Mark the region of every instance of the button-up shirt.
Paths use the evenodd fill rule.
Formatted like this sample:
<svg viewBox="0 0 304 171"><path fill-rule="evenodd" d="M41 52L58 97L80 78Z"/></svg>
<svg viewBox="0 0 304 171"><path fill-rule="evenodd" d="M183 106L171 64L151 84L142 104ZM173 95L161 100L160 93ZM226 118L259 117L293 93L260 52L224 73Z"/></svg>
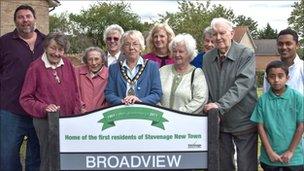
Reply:
<svg viewBox="0 0 304 171"><path fill-rule="evenodd" d="M108 67L112 64L117 62L121 53L120 51L113 56L108 52L107 55L108 61L107 59L108 63Z"/></svg>
<svg viewBox="0 0 304 171"><path fill-rule="evenodd" d="M44 53L43 46L43 42L45 35L36 30L37 36L33 52L27 43L19 37L17 30L16 29L12 32L8 33L4 35L0 38L0 109L7 110L15 114L26 115L26 113L20 105L19 98L24 80L26 72L31 62L40 57Z"/></svg>

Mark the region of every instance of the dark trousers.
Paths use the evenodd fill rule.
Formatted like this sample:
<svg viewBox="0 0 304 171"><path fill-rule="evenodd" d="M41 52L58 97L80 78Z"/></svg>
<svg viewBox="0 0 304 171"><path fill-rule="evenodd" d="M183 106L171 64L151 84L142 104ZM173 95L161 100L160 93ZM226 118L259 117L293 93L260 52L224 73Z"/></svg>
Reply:
<svg viewBox="0 0 304 171"><path fill-rule="evenodd" d="M271 166L264 163L261 163L261 167L262 167L264 171L304 171L304 165L292 166Z"/></svg>
<svg viewBox="0 0 304 171"><path fill-rule="evenodd" d="M237 170L244 171L253 171L257 170L258 166L257 157L257 132L253 132L240 135L234 135L230 133L226 133L222 132L220 134L220 169L224 171L231 171L236 170L234 159L235 150L234 145L236 146L237 160Z"/></svg>
<svg viewBox="0 0 304 171"><path fill-rule="evenodd" d="M24 138L26 136L28 137L26 150L25 169L27 171L32 171L39 170L40 161L39 150L39 144L38 140L33 124L32 118L20 115L14 114L8 111L0 109L0 171L21 171L22 167L20 161L20 148Z"/></svg>

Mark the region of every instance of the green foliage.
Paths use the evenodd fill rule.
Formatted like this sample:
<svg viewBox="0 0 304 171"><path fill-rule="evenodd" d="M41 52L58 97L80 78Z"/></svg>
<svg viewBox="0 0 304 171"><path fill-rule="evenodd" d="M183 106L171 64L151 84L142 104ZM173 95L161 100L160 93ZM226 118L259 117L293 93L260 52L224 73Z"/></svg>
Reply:
<svg viewBox="0 0 304 171"><path fill-rule="evenodd" d="M257 83L257 87L262 87L263 86L264 76L264 71L256 71L256 77Z"/></svg>
<svg viewBox="0 0 304 171"><path fill-rule="evenodd" d="M164 15L160 15L160 19L159 22L163 22L168 19L169 19L168 23L172 28L176 34L183 33L189 33L197 40L198 48L202 50L202 39L203 29L210 25L211 20L216 17L224 17L230 20L232 20L235 18L232 9L227 9L221 5L215 5L211 6L210 1L202 2L193 2L184 0L178 2L178 7L179 11L175 13L170 13L168 12Z"/></svg>
<svg viewBox="0 0 304 171"><path fill-rule="evenodd" d="M252 37L254 39L256 39L258 35L258 31L257 28L258 24L256 20L255 22L251 17L247 17L243 15L239 15L239 16L235 18L233 22L236 23L237 26L248 26L249 29Z"/></svg>
<svg viewBox="0 0 304 171"><path fill-rule="evenodd" d="M293 11L291 13L290 17L288 18L288 22L291 28L293 28L296 32L297 30L300 40L301 49L299 51L299 56L303 58L301 59L304 59L304 11L304 0L300 0L300 1L294 3L293 7Z"/></svg>
<svg viewBox="0 0 304 171"><path fill-rule="evenodd" d="M266 26L266 27L258 32L258 38L261 39L277 39L278 34L277 30L272 28L268 22Z"/></svg>

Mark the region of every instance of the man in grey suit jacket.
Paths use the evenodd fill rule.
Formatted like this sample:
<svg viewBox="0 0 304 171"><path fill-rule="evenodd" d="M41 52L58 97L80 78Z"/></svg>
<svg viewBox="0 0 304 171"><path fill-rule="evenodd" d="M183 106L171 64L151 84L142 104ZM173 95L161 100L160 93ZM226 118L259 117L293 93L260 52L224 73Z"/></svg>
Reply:
<svg viewBox="0 0 304 171"><path fill-rule="evenodd" d="M235 144L237 151L237 164L238 170L246 171L247 170L257 170L257 133L256 126L249 121L257 100L255 73L255 58L252 50L237 43L232 40L234 34L233 30L233 26L231 22L223 18L214 18L211 23L215 48L205 54L203 61L203 68L209 88L209 102L204 107L204 111L207 112L212 109L218 109L220 125L220 170L235 170L234 155L235 151L234 146Z"/></svg>
<svg viewBox="0 0 304 171"><path fill-rule="evenodd" d="M123 54L122 54L120 50L121 46L121 36L123 35L124 31L121 26L117 25L118 24L114 24L107 27L104 32L103 39L105 43L107 48L106 53L106 62L105 60L106 66L110 66L108 65L118 62L116 61L121 61L125 59Z"/></svg>

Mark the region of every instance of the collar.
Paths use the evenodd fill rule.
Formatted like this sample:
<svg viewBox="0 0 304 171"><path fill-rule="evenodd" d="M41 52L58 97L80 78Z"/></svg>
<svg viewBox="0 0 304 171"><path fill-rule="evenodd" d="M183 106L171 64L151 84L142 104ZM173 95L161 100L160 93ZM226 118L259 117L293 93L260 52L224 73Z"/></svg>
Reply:
<svg viewBox="0 0 304 171"><path fill-rule="evenodd" d="M279 99L284 99L288 100L288 99L290 96L290 89L288 85L285 85L285 90L282 95L279 96L274 93L270 87L269 91L269 95L272 100Z"/></svg>
<svg viewBox="0 0 304 171"><path fill-rule="evenodd" d="M225 57L231 59L229 60L234 60L232 61L236 60L237 57L233 54L236 54L237 53L237 49L236 47L238 46L238 42L237 44L236 42L232 40L231 45L228 50L225 54ZM218 60L219 56L219 52L217 48L214 48L209 52L213 54L212 57L213 57L212 61L214 61L214 62Z"/></svg>
<svg viewBox="0 0 304 171"><path fill-rule="evenodd" d="M294 59L294 64L289 67L291 67L299 65L302 65L302 61L299 57L297 53L296 56Z"/></svg>
<svg viewBox="0 0 304 171"><path fill-rule="evenodd" d="M59 63L56 65L51 64L47 58L46 53L44 53L41 58L44 63L46 68L50 68L55 69L59 67L64 65L63 59L61 58Z"/></svg>
<svg viewBox="0 0 304 171"><path fill-rule="evenodd" d="M144 61L142 57L139 57L137 61L136 68L138 66L142 66L144 63ZM122 65L124 67L128 68L129 70L129 68L126 62L128 61L126 60L125 59Z"/></svg>
<svg viewBox="0 0 304 171"><path fill-rule="evenodd" d="M15 39L20 39L17 29L15 28L13 32L13 34L12 38ZM37 33L37 39L39 36L43 36L43 35L38 29L33 30Z"/></svg>
<svg viewBox="0 0 304 171"><path fill-rule="evenodd" d="M121 53L121 51L120 51L113 56L108 52L107 53L107 57L111 57L117 59L118 59Z"/></svg>
<svg viewBox="0 0 304 171"><path fill-rule="evenodd" d="M82 65L84 66L81 66L78 68L79 72L80 75L84 75L91 74L91 73L86 65ZM104 79L107 79L106 74L107 67L105 66L103 66L100 71L96 74L94 75L97 76L98 76Z"/></svg>

